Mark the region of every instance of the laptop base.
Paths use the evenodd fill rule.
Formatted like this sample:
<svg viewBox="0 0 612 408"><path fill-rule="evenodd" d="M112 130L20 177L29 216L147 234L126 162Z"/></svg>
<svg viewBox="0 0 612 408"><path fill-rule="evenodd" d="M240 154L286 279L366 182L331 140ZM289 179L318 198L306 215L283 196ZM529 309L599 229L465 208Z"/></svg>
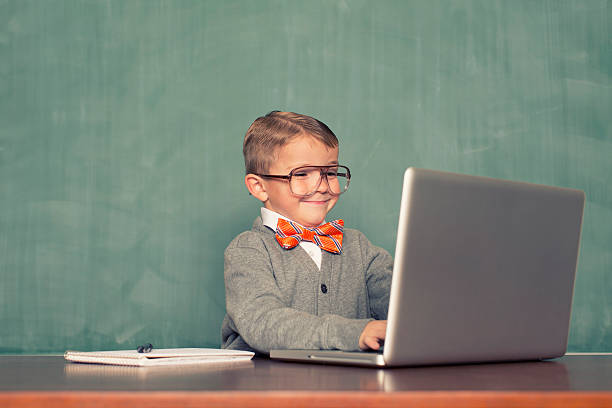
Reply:
<svg viewBox="0 0 612 408"><path fill-rule="evenodd" d="M386 366L382 353L372 352L352 352L329 350L271 350L269 358L292 362L303 362L325 364L336 364L356 366L377 367L382 367Z"/></svg>

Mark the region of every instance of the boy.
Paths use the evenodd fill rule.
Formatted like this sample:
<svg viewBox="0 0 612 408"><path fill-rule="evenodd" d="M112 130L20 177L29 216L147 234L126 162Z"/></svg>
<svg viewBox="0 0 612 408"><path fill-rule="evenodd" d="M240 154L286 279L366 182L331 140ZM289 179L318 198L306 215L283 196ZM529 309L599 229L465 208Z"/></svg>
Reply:
<svg viewBox="0 0 612 408"><path fill-rule="evenodd" d="M323 123L309 116L286 112L274 111L255 120L246 133L243 146L246 170L245 183L250 194L262 202L261 216L256 219L251 230L238 235L225 250L226 315L222 327L222 347L268 353L272 349L304 349L377 350L384 341L393 260L387 251L372 245L358 230L343 229L343 220L338 220L325 224L325 217L348 186L351 171L338 163L338 140L332 131Z"/></svg>

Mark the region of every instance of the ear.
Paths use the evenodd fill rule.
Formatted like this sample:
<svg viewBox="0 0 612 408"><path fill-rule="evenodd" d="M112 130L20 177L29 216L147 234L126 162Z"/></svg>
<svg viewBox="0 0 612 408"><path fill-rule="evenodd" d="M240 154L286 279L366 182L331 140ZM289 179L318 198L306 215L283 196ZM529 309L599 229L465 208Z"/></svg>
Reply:
<svg viewBox="0 0 612 408"><path fill-rule="evenodd" d="M254 174L247 174L245 177L245 184L250 194L262 202L266 202L268 199L268 195L264 186L262 178Z"/></svg>

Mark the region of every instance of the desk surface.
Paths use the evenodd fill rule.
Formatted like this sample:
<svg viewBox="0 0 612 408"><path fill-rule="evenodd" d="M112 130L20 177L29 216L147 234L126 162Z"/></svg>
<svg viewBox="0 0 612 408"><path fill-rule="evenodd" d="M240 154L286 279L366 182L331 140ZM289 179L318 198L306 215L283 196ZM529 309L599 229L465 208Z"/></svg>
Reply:
<svg viewBox="0 0 612 408"><path fill-rule="evenodd" d="M361 405L397 405L422 399L429 403L453 402L456 407L465 397L467 405L487 404L494 400L498 406L502 400L513 401L517 398L523 403L530 401L541 406L563 403L567 406L600 403L612 406L612 356L567 356L553 361L383 369L289 363L258 359L249 362L223 366L196 366L139 368L66 363L61 356L0 356L0 406L32 406L44 403L46 407L83 405L84 401L105 401L114 406L136 405L161 406L177 405L196 406L204 404L225 406L252 405L269 405L273 398L279 404L335 406L334 402L344 406L352 402Z"/></svg>

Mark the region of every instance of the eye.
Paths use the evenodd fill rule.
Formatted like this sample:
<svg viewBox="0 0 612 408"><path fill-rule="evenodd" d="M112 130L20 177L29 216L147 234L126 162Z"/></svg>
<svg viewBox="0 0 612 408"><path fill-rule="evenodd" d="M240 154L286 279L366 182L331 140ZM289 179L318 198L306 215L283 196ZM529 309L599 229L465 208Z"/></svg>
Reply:
<svg viewBox="0 0 612 408"><path fill-rule="evenodd" d="M328 170L326 174L327 174L327 177L337 177L338 173L337 170Z"/></svg>
<svg viewBox="0 0 612 408"><path fill-rule="evenodd" d="M308 174L307 173L303 171L298 171L300 172L293 173L293 177L295 177L304 178L308 176Z"/></svg>

